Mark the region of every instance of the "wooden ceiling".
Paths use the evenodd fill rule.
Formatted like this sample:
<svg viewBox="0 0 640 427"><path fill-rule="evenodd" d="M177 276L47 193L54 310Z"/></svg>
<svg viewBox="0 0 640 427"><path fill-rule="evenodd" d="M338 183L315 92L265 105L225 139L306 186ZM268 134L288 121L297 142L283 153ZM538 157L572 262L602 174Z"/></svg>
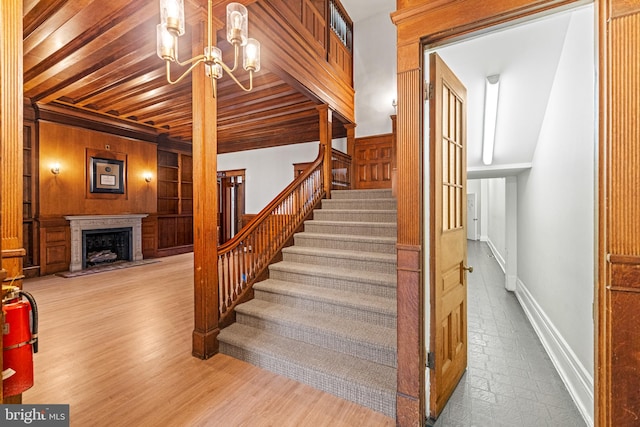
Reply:
<svg viewBox="0 0 640 427"><path fill-rule="evenodd" d="M23 21L24 53L24 95L35 104L56 104L154 128L171 139L187 142L192 141L191 75L176 85L168 85L165 75L165 64L156 54L156 26L159 22L159 6L156 0L24 0ZM266 70L264 66L254 77L254 91L242 92L228 76L218 82L218 153L228 152L319 140L319 131L317 106L320 102L303 91L281 70ZM187 25L187 33L180 38L179 55L182 60L190 56L191 29ZM232 55L225 39L217 44L223 49L225 61L232 62ZM339 120L334 125L334 137L344 136L344 129ZM215 16L224 16L224 5L215 5ZM244 82L249 77L242 71L238 77ZM181 71L176 66L174 77ZM249 30L251 36L251 14Z"/></svg>

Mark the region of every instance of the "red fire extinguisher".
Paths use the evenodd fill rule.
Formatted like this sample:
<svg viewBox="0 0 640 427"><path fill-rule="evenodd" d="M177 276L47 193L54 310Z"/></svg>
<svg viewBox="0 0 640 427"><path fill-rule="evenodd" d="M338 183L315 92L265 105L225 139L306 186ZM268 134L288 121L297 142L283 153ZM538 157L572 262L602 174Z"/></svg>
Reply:
<svg viewBox="0 0 640 427"><path fill-rule="evenodd" d="M33 386L33 359L32 354L38 351L37 333L38 329L38 319L37 306L35 300L31 294L16 287L2 302L2 309L5 317L3 333L3 396L8 397L22 393Z"/></svg>

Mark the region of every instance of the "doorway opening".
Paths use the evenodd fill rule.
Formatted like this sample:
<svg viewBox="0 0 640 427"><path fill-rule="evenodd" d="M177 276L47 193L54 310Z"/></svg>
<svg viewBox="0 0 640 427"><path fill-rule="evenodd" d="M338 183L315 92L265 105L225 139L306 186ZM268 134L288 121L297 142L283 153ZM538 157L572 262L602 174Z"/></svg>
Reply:
<svg viewBox="0 0 640 427"><path fill-rule="evenodd" d="M220 245L234 237L243 226L243 217L245 213L245 169L240 170L218 171L217 176L217 180L219 201L218 224L218 244Z"/></svg>
<svg viewBox="0 0 640 427"><path fill-rule="evenodd" d="M587 425L593 425L594 341L592 310L594 277L596 135L595 66L594 10L592 4L564 11L506 29L434 49L460 78L468 89L468 177L477 179L510 178L517 189L512 195L503 195L503 222L496 221L491 210L484 210L489 202L479 193L477 203L480 240L494 247L491 257L504 258L503 274L514 275L516 293L504 293L517 299ZM506 126L497 130L494 163L489 166L482 164L482 106L484 99L484 77L501 72L501 92L499 118ZM533 74L521 82L513 74L520 68L510 60L539 62L554 59L546 70L537 71L531 66L522 66ZM429 292L425 292L425 343L429 343L431 326L429 320L433 307ZM535 36L517 38L530 27L541 26L546 29ZM507 36L507 40L488 49L479 47L499 36ZM424 147L425 182L429 180L429 146ZM537 390L529 397L533 408L544 391ZM425 252L425 278L430 278L428 245ZM516 217L504 212L504 204L513 207ZM518 122L517 115L520 110L527 118L527 122ZM536 92L529 95L513 92L511 88ZM507 245L514 234L517 239L513 250ZM425 136L429 130L428 115L425 111ZM430 370L425 370L426 384L430 384ZM429 216L425 215L425 230L429 230ZM466 387L482 390L478 385L466 383ZM486 222L493 221L493 231L488 231ZM462 69L475 64L475 72ZM430 242L430 236L425 235L424 242ZM427 192L424 200L431 200ZM500 138L507 142L501 146ZM494 390L484 390L495 395Z"/></svg>

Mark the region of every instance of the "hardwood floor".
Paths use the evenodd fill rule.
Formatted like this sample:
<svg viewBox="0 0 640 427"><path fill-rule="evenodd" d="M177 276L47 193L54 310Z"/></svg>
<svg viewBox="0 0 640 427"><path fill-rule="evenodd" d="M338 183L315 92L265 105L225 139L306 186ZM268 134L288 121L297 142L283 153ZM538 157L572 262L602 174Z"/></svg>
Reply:
<svg viewBox="0 0 640 427"><path fill-rule="evenodd" d="M371 410L223 355L204 361L191 357L191 334L193 327L193 288L192 253L159 259L158 263L74 278L50 276L26 280L23 287L37 298L40 318L39 331L39 352L35 356L35 386L23 394L23 403L70 404L71 426L350 426L394 426L395 421Z"/></svg>

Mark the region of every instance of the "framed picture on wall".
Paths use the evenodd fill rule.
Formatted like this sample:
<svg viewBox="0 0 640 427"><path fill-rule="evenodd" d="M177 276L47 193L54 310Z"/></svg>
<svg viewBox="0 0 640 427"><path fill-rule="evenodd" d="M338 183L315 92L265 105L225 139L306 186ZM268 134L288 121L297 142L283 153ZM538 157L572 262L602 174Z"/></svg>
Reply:
<svg viewBox="0 0 640 427"><path fill-rule="evenodd" d="M100 193L125 194L125 169L126 165L123 160L109 159L94 157L90 157L89 171L90 193Z"/></svg>

